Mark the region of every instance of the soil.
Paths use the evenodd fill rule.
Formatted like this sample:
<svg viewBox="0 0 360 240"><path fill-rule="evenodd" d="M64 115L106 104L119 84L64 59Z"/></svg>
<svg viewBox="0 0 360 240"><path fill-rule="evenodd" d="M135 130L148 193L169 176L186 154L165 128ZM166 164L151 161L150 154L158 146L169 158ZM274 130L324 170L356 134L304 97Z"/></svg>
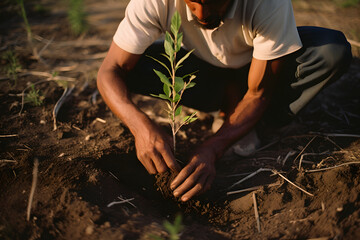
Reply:
<svg viewBox="0 0 360 240"><path fill-rule="evenodd" d="M16 81L6 77L7 59L1 59L0 89L0 239L152 239L151 234L167 239L169 235L162 224L166 220L172 222L177 214L181 214L184 227L180 239L360 239L360 91L360 66L358 42L360 38L360 5L345 8L340 6L338 1L293 1L297 24L330 27L341 30L353 41L354 60L348 72L338 81L324 90L288 125L279 129L265 129L260 133L264 146L273 143L250 157L241 157L234 154L223 158L217 164L217 176L210 191L186 203L181 203L166 194L166 187L159 189L159 185L168 185L167 176L149 176L136 157L133 135L111 112L98 94L96 88L96 74L118 24L122 18L128 1L121 0L85 1L89 27L87 32L80 36L73 35L67 22L66 5L60 2L33 0L26 3L30 26L35 38L33 45L39 50L46 46L41 53L42 60L35 59L27 41L21 17L17 13L17 9L9 0L0 4L0 52L2 56L9 49L18 57L21 69ZM194 147L211 134L212 116L201 112L199 120L185 127L179 136L179 148L186 155ZM64 89L55 81L48 81L36 71L76 79L68 85L75 87L58 113L56 130L54 130L52 112ZM150 98L136 95L133 100L156 121L166 129L161 102ZM23 105L21 94L33 82L43 98L42 106L34 106L26 100ZM231 188L234 183L261 168L274 169L308 193L298 189L278 175L268 171L263 171ZM27 211L33 178L34 159L39 161L36 187L28 221ZM259 232L254 212L254 196L256 200L260 223ZM325 171L313 172L306 171L341 165ZM229 194L229 192L249 188L241 193ZM115 201L123 201L117 204L109 204Z"/></svg>

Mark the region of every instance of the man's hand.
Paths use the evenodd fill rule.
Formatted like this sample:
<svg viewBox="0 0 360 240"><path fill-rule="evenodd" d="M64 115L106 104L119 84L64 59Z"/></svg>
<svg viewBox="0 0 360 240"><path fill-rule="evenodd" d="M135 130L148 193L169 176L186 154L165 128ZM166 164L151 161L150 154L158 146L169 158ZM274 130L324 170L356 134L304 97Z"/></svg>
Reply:
<svg viewBox="0 0 360 240"><path fill-rule="evenodd" d="M171 189L174 190L174 197L181 197L181 201L186 201L190 199L194 196L202 193L210 189L212 183L215 177L216 172L215 169L215 164L216 156L213 151L209 148L204 147L195 153L191 159L187 166L184 167L171 184Z"/></svg>
<svg viewBox="0 0 360 240"><path fill-rule="evenodd" d="M180 172L180 167L176 161L176 160L171 149L171 137L165 133L157 126L153 123L148 123L146 128L136 132L134 135L135 137L135 144L137 153L137 157L150 174L160 173L164 172L169 168L176 172Z"/></svg>

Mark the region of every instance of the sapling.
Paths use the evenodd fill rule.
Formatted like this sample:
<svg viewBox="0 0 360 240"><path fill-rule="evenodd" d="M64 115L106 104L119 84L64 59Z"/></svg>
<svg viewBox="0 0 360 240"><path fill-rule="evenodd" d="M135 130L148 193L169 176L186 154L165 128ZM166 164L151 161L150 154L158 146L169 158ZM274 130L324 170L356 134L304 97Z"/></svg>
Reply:
<svg viewBox="0 0 360 240"><path fill-rule="evenodd" d="M173 142L173 149L175 154L176 148L176 134L180 129L181 127L194 121L197 119L195 112L190 115L186 116L180 120L177 120L182 112L182 106L179 104L185 90L195 86L194 80L196 76L193 74L188 74L182 77L176 75L177 70L182 66L181 64L185 61L194 50L189 51L187 54L177 61L177 53L180 51L183 37L183 34L179 31L181 24L181 18L179 13L176 11L171 20L171 33L166 31L164 43L165 54L160 54L163 56L169 61L170 67L156 58L148 56L159 63L167 70L169 77L163 73L154 69L154 71L163 84L163 94L151 94L151 96L165 100L168 108L167 111L172 132Z"/></svg>

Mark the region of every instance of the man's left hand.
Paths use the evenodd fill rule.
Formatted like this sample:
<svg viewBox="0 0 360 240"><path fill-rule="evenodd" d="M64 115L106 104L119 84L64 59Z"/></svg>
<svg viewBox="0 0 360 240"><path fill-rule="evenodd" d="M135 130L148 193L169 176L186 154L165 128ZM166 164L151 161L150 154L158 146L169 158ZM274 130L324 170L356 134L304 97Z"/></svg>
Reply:
<svg viewBox="0 0 360 240"><path fill-rule="evenodd" d="M203 148L197 151L192 157L189 162L181 171L173 181L170 187L174 192L174 197L181 197L181 200L185 202L190 199L194 196L202 193L210 189L212 183L214 179L216 174L215 165L216 156L212 149L208 148Z"/></svg>

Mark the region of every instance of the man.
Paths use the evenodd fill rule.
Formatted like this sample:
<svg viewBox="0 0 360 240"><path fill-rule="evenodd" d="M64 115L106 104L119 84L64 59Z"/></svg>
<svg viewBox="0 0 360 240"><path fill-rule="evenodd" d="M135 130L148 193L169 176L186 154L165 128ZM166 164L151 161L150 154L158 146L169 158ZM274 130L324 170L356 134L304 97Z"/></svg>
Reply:
<svg viewBox="0 0 360 240"><path fill-rule="evenodd" d="M290 0L131 0L127 8L124 20L120 23L108 53L98 73L98 88L108 106L127 126L134 136L138 158L150 174L162 173L169 168L179 173L171 184L175 196L185 201L209 189L215 176L215 161L223 156L226 150L253 129L260 119L265 118L269 119L288 114L295 114L315 96L323 86L339 78L349 65L351 58L351 49L342 33L328 29L309 27L296 28ZM225 113L225 121L219 130L195 150L185 167L180 169L171 150L171 138L143 113L130 99L130 92L151 93L161 90L161 85L152 70L155 66L144 55L158 56L164 51L160 44L153 43L163 33L170 30L170 20L176 9L182 17L182 31L184 35L182 55L188 50L195 49L194 53L184 64L183 69L186 74L198 70L196 81L197 86L189 90L183 98L183 104L205 111L214 111L220 109Z"/></svg>

